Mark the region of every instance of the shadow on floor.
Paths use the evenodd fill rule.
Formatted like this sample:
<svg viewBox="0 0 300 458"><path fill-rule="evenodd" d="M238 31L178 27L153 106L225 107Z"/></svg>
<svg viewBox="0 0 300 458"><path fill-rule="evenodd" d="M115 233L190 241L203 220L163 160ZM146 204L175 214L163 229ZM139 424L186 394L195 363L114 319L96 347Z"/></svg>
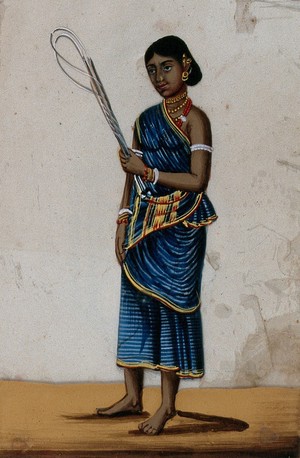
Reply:
<svg viewBox="0 0 300 458"><path fill-rule="evenodd" d="M243 431L249 428L249 424L241 420L233 418L217 416L212 416L195 412L177 411L177 415L180 417L195 420L202 423L189 422L188 423L174 426L169 426L161 433L166 435L179 434L213 432L226 431ZM129 416L109 417L99 416L96 414L92 414L88 415L74 415L62 416L68 420L85 422L92 421L96 421L100 422L104 420L108 421L111 420L128 421ZM151 415L147 412L143 412L142 414L137 415L131 414L129 419L139 419L146 418ZM128 434L137 435L143 434L140 430L131 430Z"/></svg>

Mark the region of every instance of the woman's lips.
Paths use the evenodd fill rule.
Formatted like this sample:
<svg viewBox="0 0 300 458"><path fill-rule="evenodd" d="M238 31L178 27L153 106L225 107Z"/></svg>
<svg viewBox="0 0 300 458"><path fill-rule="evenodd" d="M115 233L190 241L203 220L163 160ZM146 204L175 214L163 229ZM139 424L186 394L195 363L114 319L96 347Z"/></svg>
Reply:
<svg viewBox="0 0 300 458"><path fill-rule="evenodd" d="M158 85L156 86L158 91L160 91L164 90L167 86L167 85L165 82L164 84Z"/></svg>

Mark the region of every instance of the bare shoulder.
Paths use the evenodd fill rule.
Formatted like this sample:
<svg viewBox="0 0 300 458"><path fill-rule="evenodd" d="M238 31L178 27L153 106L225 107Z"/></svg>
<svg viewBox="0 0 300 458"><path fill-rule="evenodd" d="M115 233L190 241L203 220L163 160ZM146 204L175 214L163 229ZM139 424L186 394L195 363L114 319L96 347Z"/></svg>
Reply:
<svg viewBox="0 0 300 458"><path fill-rule="evenodd" d="M202 143L209 144L210 146L212 139L210 122L208 117L204 111L197 107L193 105L189 114L188 119L188 132L193 144L195 138L199 138L202 137Z"/></svg>
<svg viewBox="0 0 300 458"><path fill-rule="evenodd" d="M197 107L193 105L190 112L189 118L189 122L190 122L199 126L203 126L203 128L207 128L208 125L210 129L210 122L208 117L204 111L198 107Z"/></svg>

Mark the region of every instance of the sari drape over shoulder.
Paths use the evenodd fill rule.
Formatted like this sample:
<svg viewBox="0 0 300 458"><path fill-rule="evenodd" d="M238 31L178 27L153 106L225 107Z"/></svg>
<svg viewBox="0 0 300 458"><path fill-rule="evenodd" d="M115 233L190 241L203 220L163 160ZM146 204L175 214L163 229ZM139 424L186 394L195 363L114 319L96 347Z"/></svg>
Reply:
<svg viewBox="0 0 300 458"><path fill-rule="evenodd" d="M172 190L161 185L149 183L147 190L141 193L137 184L132 193L131 205L132 215L128 229L126 242L127 254L124 264L124 270L131 283L144 293L156 298L168 307L183 313L191 312L198 308L200 304L201 263L199 257L199 250L197 229L213 222L217 218L214 209L205 193L200 193ZM164 106L160 104L145 111L136 122L137 133L143 155L143 160L147 166L163 171L176 173L189 172L191 159L190 142L186 135L175 125L164 110Z"/></svg>
<svg viewBox="0 0 300 458"><path fill-rule="evenodd" d="M217 217L210 201L205 193L188 192L167 188L159 184L147 183L147 189L141 190L137 180L131 192L130 208L132 212L127 229L126 242L126 255L123 266L117 364L127 367L147 367L158 369L174 370L182 377L200 377L204 374L200 305L201 281L206 241L206 226L212 223ZM167 113L162 103L143 112L137 120L135 127L143 157L143 161L147 166L162 171L176 173L189 173L191 158L190 142L186 134L177 127Z"/></svg>

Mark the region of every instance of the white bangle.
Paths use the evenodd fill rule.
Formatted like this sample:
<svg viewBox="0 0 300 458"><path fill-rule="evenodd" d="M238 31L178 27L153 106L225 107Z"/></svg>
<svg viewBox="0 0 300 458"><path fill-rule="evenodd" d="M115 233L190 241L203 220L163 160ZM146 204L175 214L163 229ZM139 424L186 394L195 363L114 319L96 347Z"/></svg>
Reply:
<svg viewBox="0 0 300 458"><path fill-rule="evenodd" d="M158 182L159 176L159 170L156 168L153 169L154 174L154 178L153 185L154 185Z"/></svg>
<svg viewBox="0 0 300 458"><path fill-rule="evenodd" d="M124 214L128 214L132 215L134 213L128 208L123 208L119 210L118 215L120 216Z"/></svg>
<svg viewBox="0 0 300 458"><path fill-rule="evenodd" d="M142 158L143 156L143 152L137 149L132 149L134 148L130 149L134 152L137 157Z"/></svg>
<svg viewBox="0 0 300 458"><path fill-rule="evenodd" d="M199 150L206 151L210 152L211 154L213 151L213 147L209 146L210 145L200 144L193 144L195 145L191 145L190 149L192 152L195 151Z"/></svg>

